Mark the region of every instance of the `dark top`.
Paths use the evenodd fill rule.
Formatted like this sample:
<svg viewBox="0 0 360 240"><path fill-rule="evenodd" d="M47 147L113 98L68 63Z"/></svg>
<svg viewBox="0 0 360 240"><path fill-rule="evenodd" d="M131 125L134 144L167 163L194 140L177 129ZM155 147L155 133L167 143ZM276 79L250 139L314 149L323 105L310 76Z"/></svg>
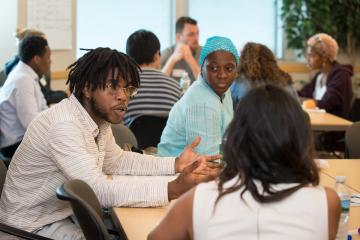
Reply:
<svg viewBox="0 0 360 240"><path fill-rule="evenodd" d="M62 99L67 98L67 94L63 91L59 90L55 91L53 89L52 91L50 86L51 80L50 76L45 76L45 81L39 81L39 84L41 88L41 90L46 100L47 104L48 105L57 103L61 101ZM19 56L16 55L13 59L5 63L4 70L4 71L6 78L9 74L18 63L20 60Z"/></svg>
<svg viewBox="0 0 360 240"><path fill-rule="evenodd" d="M326 91L321 100L316 101L318 107L324 109L328 112L335 115L339 116L343 118L349 119L349 115L350 111L353 94L352 89L352 82L351 78L353 74L353 67L350 65L342 65L336 62L335 62L333 66L328 75L326 82ZM317 76L321 73L319 71L310 82L301 89L303 90L299 91L299 96L309 98L313 98Z"/></svg>

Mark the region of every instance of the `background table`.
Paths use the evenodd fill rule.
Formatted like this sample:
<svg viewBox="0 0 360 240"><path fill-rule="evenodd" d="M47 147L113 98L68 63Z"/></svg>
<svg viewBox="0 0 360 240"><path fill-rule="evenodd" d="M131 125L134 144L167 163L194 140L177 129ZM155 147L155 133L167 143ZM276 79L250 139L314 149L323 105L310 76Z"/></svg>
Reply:
<svg viewBox="0 0 360 240"><path fill-rule="evenodd" d="M311 124L312 130L317 131L346 131L347 128L353 124L353 122L347 120L326 112L317 112L307 111L310 117Z"/></svg>

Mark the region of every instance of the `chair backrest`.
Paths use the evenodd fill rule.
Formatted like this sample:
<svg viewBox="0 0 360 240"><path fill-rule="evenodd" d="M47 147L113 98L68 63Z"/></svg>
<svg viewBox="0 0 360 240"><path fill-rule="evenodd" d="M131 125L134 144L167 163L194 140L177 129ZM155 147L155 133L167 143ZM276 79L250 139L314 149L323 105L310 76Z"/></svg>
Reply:
<svg viewBox="0 0 360 240"><path fill-rule="evenodd" d="M345 136L345 143L346 147L345 156L347 158L360 158L360 121L352 124L347 130Z"/></svg>
<svg viewBox="0 0 360 240"><path fill-rule="evenodd" d="M129 128L122 124L112 124L111 126L114 137L116 142L119 146L123 148L124 144L128 143L134 146L134 147L138 147L138 143L136 138L132 131Z"/></svg>
<svg viewBox="0 0 360 240"><path fill-rule="evenodd" d="M0 88L3 86L7 77L4 70L1 70L0 73Z"/></svg>
<svg viewBox="0 0 360 240"><path fill-rule="evenodd" d="M131 131L135 134L136 138L137 139L139 148L144 149L148 147L157 147L157 146L160 141L161 136L164 128L165 128L168 117L161 117L157 116L143 115L144 116L140 116L133 121L130 125L130 127Z"/></svg>
<svg viewBox="0 0 360 240"><path fill-rule="evenodd" d="M101 240L110 239L110 236L104 223L104 217L101 206L94 192L89 185L82 181L77 179L73 179L66 182L56 189L56 194L59 199L69 201L86 239L89 240L96 239Z"/></svg>
<svg viewBox="0 0 360 240"><path fill-rule="evenodd" d="M350 110L350 120L354 122L359 121L360 121L360 98L356 98L353 102Z"/></svg>
<svg viewBox="0 0 360 240"><path fill-rule="evenodd" d="M7 168L3 160L0 159L0 198L1 196L2 191L5 181L7 172Z"/></svg>

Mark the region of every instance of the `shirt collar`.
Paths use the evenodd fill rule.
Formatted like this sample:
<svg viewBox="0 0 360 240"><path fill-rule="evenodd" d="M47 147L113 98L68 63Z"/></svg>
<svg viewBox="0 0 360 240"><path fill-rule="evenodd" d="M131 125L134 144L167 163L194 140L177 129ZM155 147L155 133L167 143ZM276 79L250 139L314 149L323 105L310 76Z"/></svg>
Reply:
<svg viewBox="0 0 360 240"><path fill-rule="evenodd" d="M81 104L75 96L76 95L72 94L71 95L69 98L70 102L72 103L75 108L75 113L83 124L87 126L91 132L94 138L98 136L99 132L105 129L110 126L110 123L106 122L105 122L99 126L94 121L86 110ZM99 129L100 127L100 131Z"/></svg>
<svg viewBox="0 0 360 240"><path fill-rule="evenodd" d="M153 67L141 67L141 70L147 70L158 71L160 70Z"/></svg>
<svg viewBox="0 0 360 240"><path fill-rule="evenodd" d="M37 73L28 65L20 60L18 64L18 66L21 70L25 72L32 78L36 81L39 81L39 77Z"/></svg>

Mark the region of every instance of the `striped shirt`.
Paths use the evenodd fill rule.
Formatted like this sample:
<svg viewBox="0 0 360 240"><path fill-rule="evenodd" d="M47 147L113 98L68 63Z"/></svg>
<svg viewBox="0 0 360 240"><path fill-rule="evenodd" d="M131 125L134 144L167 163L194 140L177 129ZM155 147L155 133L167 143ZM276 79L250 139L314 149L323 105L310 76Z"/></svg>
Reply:
<svg viewBox="0 0 360 240"><path fill-rule="evenodd" d="M137 95L129 101L128 109L126 113L124 123L128 126L138 117L143 115L160 116L168 116L169 113L173 105L181 98L182 94L179 84L177 81L156 69L152 68L142 68L142 72L140 74L140 79L141 83Z"/></svg>
<svg viewBox="0 0 360 240"><path fill-rule="evenodd" d="M123 151L115 142L109 123L105 123L97 126L88 113L78 101L74 95L38 115L30 125L19 148L12 159L7 175L0 201L0 222L7 224L29 231L35 230L43 226L65 218L72 214L69 203L57 199L55 189L67 180L74 179L81 179L91 186L103 206L129 206L140 207L164 205L168 203L168 195L167 191L168 179L156 177L138 178L115 177L119 175L167 175L174 174L175 158L162 158ZM111 181L106 175L115 175Z"/></svg>

